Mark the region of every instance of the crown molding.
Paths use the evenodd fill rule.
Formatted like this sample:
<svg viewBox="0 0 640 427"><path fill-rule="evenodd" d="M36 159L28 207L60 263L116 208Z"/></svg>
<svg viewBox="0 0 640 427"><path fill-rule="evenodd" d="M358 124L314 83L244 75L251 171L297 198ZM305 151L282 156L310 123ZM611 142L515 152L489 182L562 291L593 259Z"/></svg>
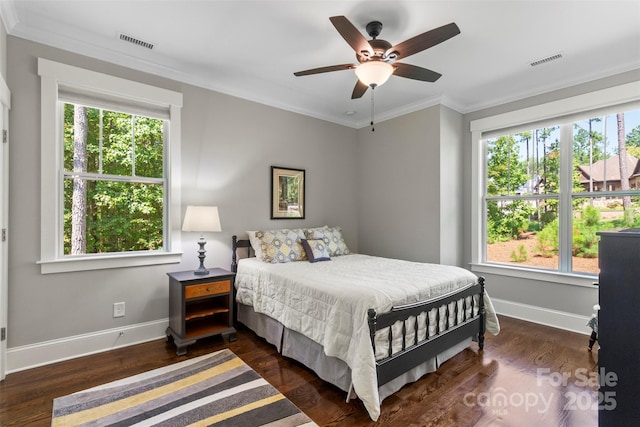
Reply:
<svg viewBox="0 0 640 427"><path fill-rule="evenodd" d="M19 23L15 6L15 0L2 0L0 3L0 17L4 25L5 29L8 34L12 33L13 30Z"/></svg>

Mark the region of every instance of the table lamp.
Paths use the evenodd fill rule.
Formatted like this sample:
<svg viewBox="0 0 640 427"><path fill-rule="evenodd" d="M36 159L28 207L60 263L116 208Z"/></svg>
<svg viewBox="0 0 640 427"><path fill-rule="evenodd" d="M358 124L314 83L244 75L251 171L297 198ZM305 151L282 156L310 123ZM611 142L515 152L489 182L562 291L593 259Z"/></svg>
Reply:
<svg viewBox="0 0 640 427"><path fill-rule="evenodd" d="M205 275L210 272L204 267L205 252L204 247L206 243L203 232L220 232L221 228L219 216L217 207L207 206L187 206L185 216L182 227L182 231L193 232L193 231L201 233L198 243L200 248L198 251L198 256L200 263L199 268L193 273L196 275Z"/></svg>

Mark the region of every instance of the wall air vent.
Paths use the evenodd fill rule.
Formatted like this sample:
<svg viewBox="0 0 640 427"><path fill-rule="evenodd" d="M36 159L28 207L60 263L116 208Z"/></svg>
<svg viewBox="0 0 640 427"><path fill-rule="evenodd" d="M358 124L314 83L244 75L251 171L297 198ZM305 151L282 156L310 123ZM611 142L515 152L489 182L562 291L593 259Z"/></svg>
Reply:
<svg viewBox="0 0 640 427"><path fill-rule="evenodd" d="M154 45L155 44L147 42L136 38L123 33L119 33L119 39L148 49L153 49Z"/></svg>
<svg viewBox="0 0 640 427"><path fill-rule="evenodd" d="M536 60L530 63L530 66L534 67L542 64L550 62L555 60L560 59L563 57L562 53L558 53L541 59Z"/></svg>

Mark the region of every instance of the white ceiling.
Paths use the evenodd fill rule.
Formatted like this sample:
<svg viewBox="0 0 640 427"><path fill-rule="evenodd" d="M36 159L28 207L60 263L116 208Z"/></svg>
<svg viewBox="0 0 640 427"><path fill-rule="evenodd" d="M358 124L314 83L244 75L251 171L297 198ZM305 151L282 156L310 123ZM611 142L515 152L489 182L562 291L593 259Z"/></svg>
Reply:
<svg viewBox="0 0 640 427"><path fill-rule="evenodd" d="M344 15L367 37L364 27L369 21L378 20L385 25L379 37L393 44L453 21L461 28L461 34L436 46L402 60L444 74L436 83L429 83L393 76L375 91L375 116L378 121L440 103L464 113L622 72L640 68L640 1L461 0L437 1L295 1L83 0L0 0L0 11L8 34L258 102L357 128L368 125L371 112L371 89L360 100L349 99L357 78L351 70L295 78L292 72L318 67L355 62L354 52L329 21L329 16ZM150 50L119 40L119 32L155 44ZM562 53L562 59L531 68L530 62L556 54Z"/></svg>

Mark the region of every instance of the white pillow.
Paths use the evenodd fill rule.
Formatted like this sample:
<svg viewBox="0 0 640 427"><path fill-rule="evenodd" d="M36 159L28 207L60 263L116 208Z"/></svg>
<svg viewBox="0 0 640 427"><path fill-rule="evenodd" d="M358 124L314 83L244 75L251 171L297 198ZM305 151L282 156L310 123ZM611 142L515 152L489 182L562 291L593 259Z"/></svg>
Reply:
<svg viewBox="0 0 640 427"><path fill-rule="evenodd" d="M261 242L256 236L256 231L246 231L249 237L250 244L254 251L256 258L262 260L262 255Z"/></svg>

